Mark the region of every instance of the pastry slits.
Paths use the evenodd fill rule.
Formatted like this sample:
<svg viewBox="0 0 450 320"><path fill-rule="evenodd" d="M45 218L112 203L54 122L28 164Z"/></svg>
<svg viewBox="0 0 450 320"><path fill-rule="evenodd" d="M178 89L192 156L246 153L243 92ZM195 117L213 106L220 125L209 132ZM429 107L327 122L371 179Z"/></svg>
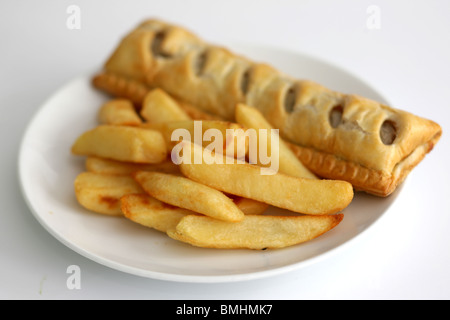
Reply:
<svg viewBox="0 0 450 320"><path fill-rule="evenodd" d="M106 63L102 72L95 76L93 82L96 87L117 96L126 97L136 102L142 101L144 95L150 88L159 87L178 99L196 107L205 112L227 120L233 120L236 103L244 103L259 109L273 126L280 129L281 136L297 148L297 155L311 171L322 177L350 181L356 188L381 196L390 195L414 166L418 164L437 142L442 132L440 126L434 122L360 96L336 92L310 81L296 79L279 71L267 64L255 62L221 47L207 43L185 29L156 20L149 20L141 24L124 37L115 51Z"/></svg>

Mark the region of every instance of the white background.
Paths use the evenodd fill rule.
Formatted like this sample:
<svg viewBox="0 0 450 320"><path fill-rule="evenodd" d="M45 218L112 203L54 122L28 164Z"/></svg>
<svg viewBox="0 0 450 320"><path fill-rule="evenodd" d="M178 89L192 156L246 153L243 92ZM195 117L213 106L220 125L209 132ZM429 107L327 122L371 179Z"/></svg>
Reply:
<svg viewBox="0 0 450 320"><path fill-rule="evenodd" d="M8 299L450 299L450 231L449 144L447 131L450 126L450 1L402 1L356 0L324 1L248 0L206 1L194 0L134 1L0 1L0 133L1 144L0 173L0 298ZM437 121L443 128L444 134L437 146L410 175L398 199L379 223L355 243L325 260L299 270L268 278L237 283L209 284L176 283L137 277L104 267L72 251L47 233L32 215L23 200L17 178L17 159L20 140L29 121L45 99L68 81L99 67L117 44L118 39L143 19L150 17L158 17L187 27L205 39L217 43L228 40L268 45L306 53L339 65L369 83L394 106ZM74 4L81 8L81 30L70 30L66 27L67 7ZM69 290L66 285L68 266L74 264L81 267L81 290ZM366 26L369 5L376 5L380 10L380 29L371 30Z"/></svg>

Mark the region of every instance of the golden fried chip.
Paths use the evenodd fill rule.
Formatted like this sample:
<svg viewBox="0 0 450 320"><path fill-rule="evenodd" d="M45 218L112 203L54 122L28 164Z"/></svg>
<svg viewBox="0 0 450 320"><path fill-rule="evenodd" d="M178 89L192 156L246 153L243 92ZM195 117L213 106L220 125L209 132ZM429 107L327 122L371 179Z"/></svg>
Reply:
<svg viewBox="0 0 450 320"><path fill-rule="evenodd" d="M145 192L157 199L165 203L190 210L218 219L235 222L243 219L244 214L236 205L233 201L221 192L202 184L191 180L184 177L156 172L147 172L141 171L133 174L136 181L141 185Z"/></svg>
<svg viewBox="0 0 450 320"><path fill-rule="evenodd" d="M124 99L114 99L109 101L102 105L99 111L98 118L101 124L117 125L134 126L138 126L143 122L137 113L133 104L130 100Z"/></svg>
<svg viewBox="0 0 450 320"><path fill-rule="evenodd" d="M189 120L191 119L183 109L179 105L173 98L164 91L158 88L152 90L146 95L144 100L142 104L142 108L140 112L141 116L148 122L154 123L163 122L178 121Z"/></svg>
<svg viewBox="0 0 450 320"><path fill-rule="evenodd" d="M266 130L267 134L265 137L268 141L262 145L267 146L268 150L265 152L270 154L272 149L271 142L272 140L270 135L274 135L273 128L270 124L264 117L260 111L255 108L242 104L237 104L236 106L235 113L236 121L240 124L247 128L255 129L258 139L263 138L260 134L260 129ZM278 146L279 150L278 152L279 158L279 172L297 177L314 179L318 179L311 171L307 169L295 155L286 143L277 135ZM261 163L257 162L260 166Z"/></svg>
<svg viewBox="0 0 450 320"><path fill-rule="evenodd" d="M247 215L241 222L233 223L219 220L204 216L190 215L183 217L177 225L175 229L168 229L167 234L172 238L196 246L201 247L225 249L239 249L243 248L250 249L282 248L309 241L323 234L338 225L343 220L343 214L335 214L337 215L303 216L281 216Z"/></svg>
<svg viewBox="0 0 450 320"><path fill-rule="evenodd" d="M140 163L159 163L167 160L167 147L164 139L161 133L157 131L134 127L107 125L101 125L83 133L75 142L72 147L72 153L79 155L94 156L116 160Z"/></svg>
<svg viewBox="0 0 450 320"><path fill-rule="evenodd" d="M88 210L98 213L109 215L121 216L122 214L120 207L120 198L127 194L144 192L138 183L129 175L111 175L88 172L83 172L78 175L74 182L75 193L78 203Z"/></svg>
<svg viewBox="0 0 450 320"><path fill-rule="evenodd" d="M200 146L190 143L183 142L183 153L186 152L190 155L180 161L180 170L185 176L193 180L224 192L255 200L299 213L320 215L336 213L349 205L353 198L353 188L351 184L345 181L308 179L294 177L279 173L269 174L263 174L258 166L240 162L228 165L226 159L219 163L216 158L224 156L215 154L213 158L209 159L210 155ZM195 153L203 161L199 163L185 160L195 158Z"/></svg>
<svg viewBox="0 0 450 320"><path fill-rule="evenodd" d="M147 164L136 163L119 161L91 156L86 158L85 166L87 171L99 173L114 174L130 174L134 172L141 171L156 171L166 173L179 173L179 168L169 159L161 163Z"/></svg>
<svg viewBox="0 0 450 320"><path fill-rule="evenodd" d="M124 196L120 199L122 212L126 218L147 227L155 229L159 231L166 232L167 230L175 228L179 221L185 216L195 214L193 211L173 206L162 202L146 194L130 194Z"/></svg>

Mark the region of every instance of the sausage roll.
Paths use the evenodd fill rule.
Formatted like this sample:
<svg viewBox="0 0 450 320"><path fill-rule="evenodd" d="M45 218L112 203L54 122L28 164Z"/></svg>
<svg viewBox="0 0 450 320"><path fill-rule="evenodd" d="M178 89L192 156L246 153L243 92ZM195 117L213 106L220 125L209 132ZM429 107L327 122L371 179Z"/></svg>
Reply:
<svg viewBox="0 0 450 320"><path fill-rule="evenodd" d="M280 130L280 134L307 168L322 178L350 181L356 190L362 190L378 196L389 196L408 174L436 144L442 133L441 127L435 122L357 95L337 92L311 81L293 78L264 63L255 62L219 46L209 44L184 28L158 20L148 20L140 24L122 39L99 73L93 77L93 86L118 97L127 98L139 105L149 90L159 87L180 101L196 107L202 112L228 120L234 120L234 110L237 103L244 103L260 110L272 125Z"/></svg>

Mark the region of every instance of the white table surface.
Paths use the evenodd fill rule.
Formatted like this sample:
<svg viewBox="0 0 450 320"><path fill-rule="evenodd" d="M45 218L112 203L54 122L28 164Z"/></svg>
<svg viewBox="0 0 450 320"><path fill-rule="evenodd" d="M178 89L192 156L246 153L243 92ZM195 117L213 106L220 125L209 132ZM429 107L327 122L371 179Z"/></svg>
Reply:
<svg viewBox="0 0 450 320"><path fill-rule="evenodd" d="M0 108L1 112L0 205L0 298L6 299L450 299L450 234L449 141L446 133L450 125L450 1L399 1L359 0L321 1L252 0L202 1L196 0L134 1L4 1L0 2ZM99 67L115 46L119 37L146 17L159 17L187 27L204 38L218 43L229 40L274 46L307 53L338 65L363 79L384 95L394 106L437 121L444 128L444 134L437 146L409 176L398 199L378 223L353 244L324 260L301 269L272 277L235 283L208 284L180 283L149 279L123 273L98 264L74 252L51 236L32 215L21 195L17 175L18 150L24 130L38 108L46 98L71 79ZM81 270L81 290L69 290L66 284L68 265L78 265ZM66 27L68 5L76 5L80 8L81 30L71 30ZM379 29L370 29L366 24L371 15L366 10L375 4L380 12Z"/></svg>

